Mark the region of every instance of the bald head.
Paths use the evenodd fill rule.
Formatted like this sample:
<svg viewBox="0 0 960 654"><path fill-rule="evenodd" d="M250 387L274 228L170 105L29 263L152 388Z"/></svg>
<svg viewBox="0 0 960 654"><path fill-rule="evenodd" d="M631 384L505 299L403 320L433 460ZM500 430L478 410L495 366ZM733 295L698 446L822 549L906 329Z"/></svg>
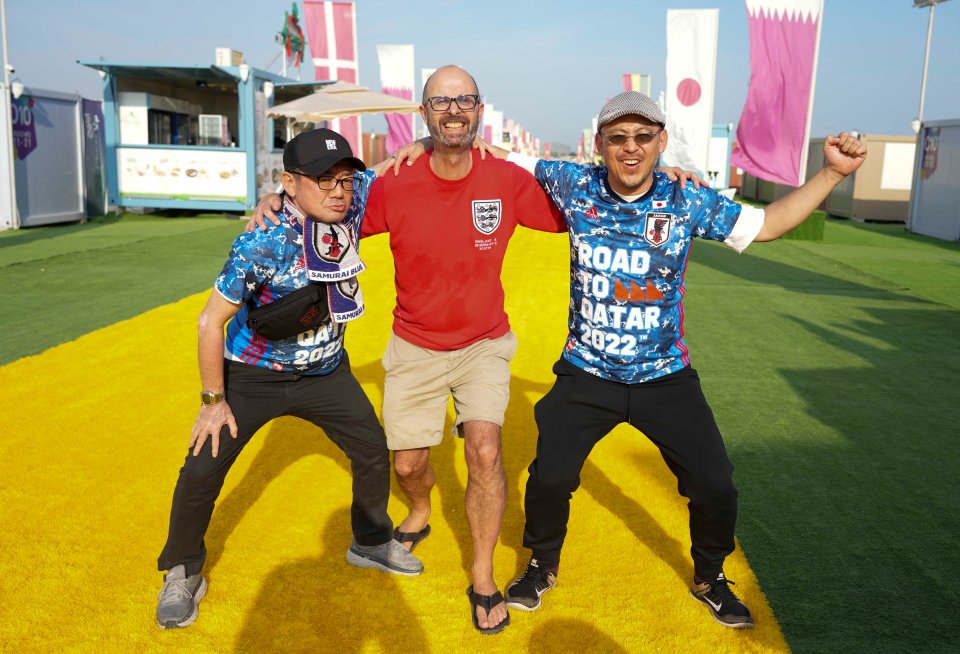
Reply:
<svg viewBox="0 0 960 654"><path fill-rule="evenodd" d="M422 99L438 95L445 95L452 97L463 94L472 94L479 95L478 87L473 77L463 69L455 65L445 65L434 71L428 78L425 83L422 94ZM464 89L456 93L436 93L435 88L455 88Z"/></svg>

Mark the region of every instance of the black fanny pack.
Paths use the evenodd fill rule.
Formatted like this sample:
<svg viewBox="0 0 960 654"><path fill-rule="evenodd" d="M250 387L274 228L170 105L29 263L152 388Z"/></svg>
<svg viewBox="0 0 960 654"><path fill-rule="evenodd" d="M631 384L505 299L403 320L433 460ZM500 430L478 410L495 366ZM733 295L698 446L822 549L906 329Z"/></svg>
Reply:
<svg viewBox="0 0 960 654"><path fill-rule="evenodd" d="M280 340L293 337L309 330L316 330L329 316L326 285L322 283L309 283L307 286L266 305L254 306L252 299L248 300L248 311L246 324L259 335L270 340Z"/></svg>

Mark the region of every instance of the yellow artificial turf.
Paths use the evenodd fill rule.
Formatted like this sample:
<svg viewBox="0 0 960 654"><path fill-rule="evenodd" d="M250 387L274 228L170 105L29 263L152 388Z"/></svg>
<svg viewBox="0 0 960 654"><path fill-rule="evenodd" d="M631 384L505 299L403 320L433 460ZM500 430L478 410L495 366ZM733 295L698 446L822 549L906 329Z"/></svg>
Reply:
<svg viewBox="0 0 960 654"><path fill-rule="evenodd" d="M152 616L161 577L154 562L165 538L170 498L198 404L194 322L207 296L200 293L0 368L5 434L0 444L0 652L385 652L458 654L477 651L532 652L780 652L789 650L743 553L739 550L727 561L726 573L755 615L756 629L740 632L719 626L686 592L692 574L685 503L655 448L631 428L621 427L598 446L583 471L581 489L575 496L559 582L537 613L512 612L512 625L499 636L481 636L472 629L466 592L471 554L462 498L467 475L460 442L449 437L431 456L439 479L434 494L433 534L417 549L427 572L411 579L348 566L350 479L345 457L313 426L290 417L272 422L254 439L228 477L207 537L209 590L196 623L185 630L161 631ZM567 297L567 238L519 230L504 268L508 310L521 344L513 366L512 396L504 432L504 454L509 503L494 565L502 588L525 567L529 553L521 548L523 489L536 438L532 407L553 382L550 370L564 342ZM384 236L364 242L366 316L349 328L346 342L355 373L376 407L381 404L383 375L379 360L389 332L393 299L391 258ZM407 510L395 483L390 513L398 523Z"/></svg>

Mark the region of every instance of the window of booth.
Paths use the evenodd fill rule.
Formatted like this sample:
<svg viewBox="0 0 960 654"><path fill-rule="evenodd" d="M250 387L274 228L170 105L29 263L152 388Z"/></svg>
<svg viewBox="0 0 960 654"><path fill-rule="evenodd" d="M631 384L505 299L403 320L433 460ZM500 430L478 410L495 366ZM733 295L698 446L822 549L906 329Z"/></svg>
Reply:
<svg viewBox="0 0 960 654"><path fill-rule="evenodd" d="M240 148L238 114L239 101L236 82L232 80L116 78L120 120L120 145L162 145Z"/></svg>

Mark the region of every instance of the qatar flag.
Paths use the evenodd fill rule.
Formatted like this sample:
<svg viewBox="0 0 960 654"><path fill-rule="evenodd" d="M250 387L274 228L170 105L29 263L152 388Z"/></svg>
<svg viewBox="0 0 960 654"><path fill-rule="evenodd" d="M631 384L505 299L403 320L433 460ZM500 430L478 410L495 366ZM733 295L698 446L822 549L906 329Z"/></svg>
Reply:
<svg viewBox="0 0 960 654"><path fill-rule="evenodd" d="M354 2L342 2L303 0L304 22L315 71L315 79L319 81L338 80L358 84L358 68L355 11ZM351 145L355 156L362 159L361 126L359 116L329 120L329 127L343 135Z"/></svg>
<svg viewBox="0 0 960 654"><path fill-rule="evenodd" d="M414 45L377 45L382 93L407 100L413 100L415 78L414 65ZM385 113L387 126L386 149L391 153L414 140L414 114Z"/></svg>
<svg viewBox="0 0 960 654"><path fill-rule="evenodd" d="M747 98L738 126L730 163L759 178L792 186L799 186L804 182L823 4L823 0L746 0L750 42L750 80Z"/></svg>
<svg viewBox="0 0 960 654"><path fill-rule="evenodd" d="M706 177L708 165L708 151L712 130L719 15L719 9L699 10L667 10L667 42L665 111L667 119L668 144L661 158L665 164L695 171Z"/></svg>

